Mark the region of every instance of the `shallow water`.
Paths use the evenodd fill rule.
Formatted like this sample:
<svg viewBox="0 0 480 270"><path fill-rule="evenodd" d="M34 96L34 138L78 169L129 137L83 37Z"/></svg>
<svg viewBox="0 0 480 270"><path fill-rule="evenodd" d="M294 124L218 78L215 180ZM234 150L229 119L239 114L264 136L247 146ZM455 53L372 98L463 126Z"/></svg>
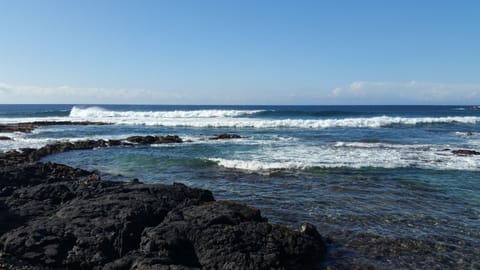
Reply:
<svg viewBox="0 0 480 270"><path fill-rule="evenodd" d="M456 156L450 152L454 149L480 150L480 111L458 106L443 107L415 106L376 107L365 106L285 107L131 106L71 107L46 105L33 108L22 106L5 108L0 106L0 123L40 120L88 120L115 123L108 126L59 126L39 128L30 134L6 134L15 140L0 142L0 149L41 146L54 141L108 138L123 138L130 135L156 135L177 134L188 142L182 144L124 147L69 152L47 157L43 161L52 161L101 172L104 179L123 180L138 178L145 182L180 183L212 190L216 198L240 201L257 207L272 221L296 228L305 221L312 222L329 241L329 256L324 265L342 267L354 263L386 268L433 268L478 269L480 265L480 156ZM208 140L211 136L226 132L238 134L245 138L229 140Z"/></svg>

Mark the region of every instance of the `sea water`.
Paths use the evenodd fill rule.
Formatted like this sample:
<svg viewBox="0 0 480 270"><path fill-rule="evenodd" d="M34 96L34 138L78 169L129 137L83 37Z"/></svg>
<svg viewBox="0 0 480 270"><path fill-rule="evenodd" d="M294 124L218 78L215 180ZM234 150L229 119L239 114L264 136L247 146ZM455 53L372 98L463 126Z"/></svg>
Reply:
<svg viewBox="0 0 480 270"><path fill-rule="evenodd" d="M464 149L480 151L480 108L469 106L157 106L135 105L0 105L0 124L39 121L99 121L113 124L104 126L55 126L41 127L30 133L6 133L13 141L0 141L0 151L29 147L40 147L53 142L92 139L120 139L135 135L179 135L185 142L181 144L107 148L63 153L47 157L43 161L50 161L100 172L104 180L125 181L135 178L147 183L181 183L211 190L217 199L234 200L257 207L271 221L295 228L305 221L314 224L329 243L329 254L324 266L346 266L354 263L386 268L445 268L478 269L480 265L480 155L461 156L453 154L452 150ZM241 139L209 140L214 136L223 133L234 133L240 135Z"/></svg>

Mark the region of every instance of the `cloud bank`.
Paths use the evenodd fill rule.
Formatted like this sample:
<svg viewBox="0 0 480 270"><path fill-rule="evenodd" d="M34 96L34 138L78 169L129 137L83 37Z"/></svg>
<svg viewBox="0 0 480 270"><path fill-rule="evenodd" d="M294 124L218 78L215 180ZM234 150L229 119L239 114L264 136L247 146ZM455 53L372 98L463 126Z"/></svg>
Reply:
<svg viewBox="0 0 480 270"><path fill-rule="evenodd" d="M147 89L86 88L66 86L46 87L0 83L0 103L20 104L29 103L105 104L234 104L261 104L270 105L281 104L334 105L338 104L353 105L406 105L410 104L441 105L480 105L480 84L450 84L412 81L404 82L354 81L347 85L328 90L320 90L305 92L293 90L289 91L253 91L248 89L231 91L220 89L211 89L204 91L171 90L166 91Z"/></svg>
<svg viewBox="0 0 480 270"><path fill-rule="evenodd" d="M91 104L101 104L118 103L122 104L135 103L148 103L152 104L159 103L180 101L186 98L184 95L174 91L168 92L139 89L123 89L101 88L86 88L66 86L50 87L43 87L27 85L17 85L5 83L0 83L0 103L16 103L20 104L25 103L67 103L78 104L82 103Z"/></svg>
<svg viewBox="0 0 480 270"><path fill-rule="evenodd" d="M338 87L331 90L330 97L338 102L344 101L355 104L446 104L480 104L480 84L450 84L412 81L406 82L386 82L364 81L355 81L344 87Z"/></svg>

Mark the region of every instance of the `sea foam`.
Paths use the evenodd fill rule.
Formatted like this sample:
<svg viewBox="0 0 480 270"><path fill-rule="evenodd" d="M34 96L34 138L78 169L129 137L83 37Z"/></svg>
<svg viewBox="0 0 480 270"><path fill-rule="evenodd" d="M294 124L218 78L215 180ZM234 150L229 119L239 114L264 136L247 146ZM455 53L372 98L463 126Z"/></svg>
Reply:
<svg viewBox="0 0 480 270"><path fill-rule="evenodd" d="M69 116L73 118L89 118L93 117L100 118L112 118L135 119L147 119L170 118L207 118L230 117L237 117L255 114L263 111L261 110L221 110L217 109L211 110L185 110L163 111L115 111L109 110L99 107L80 108L75 106L71 110Z"/></svg>
<svg viewBox="0 0 480 270"><path fill-rule="evenodd" d="M480 122L480 117L472 116L430 117L395 117L387 116L365 117L342 118L322 119L280 119L252 118L251 116L263 111L261 110L201 110L181 111L177 110L173 111L114 111L108 110L98 107L83 108L73 107L70 113L71 120L94 121L101 121L119 124L142 125L177 127L220 128L299 128L314 129L337 128L376 128L385 127L393 125L410 125L425 124L452 123L475 124Z"/></svg>
<svg viewBox="0 0 480 270"><path fill-rule="evenodd" d="M419 168L437 170L457 170L480 171L480 156L457 156L445 149L448 145L433 145L422 144L414 145L379 143L337 142L332 144L317 146L293 145L285 145L284 147L264 148L252 154L244 153L229 158L221 157L208 159L219 166L227 168L262 173L269 173L280 170L306 170L316 168L352 168L356 169L367 168L382 168L386 169L403 168Z"/></svg>

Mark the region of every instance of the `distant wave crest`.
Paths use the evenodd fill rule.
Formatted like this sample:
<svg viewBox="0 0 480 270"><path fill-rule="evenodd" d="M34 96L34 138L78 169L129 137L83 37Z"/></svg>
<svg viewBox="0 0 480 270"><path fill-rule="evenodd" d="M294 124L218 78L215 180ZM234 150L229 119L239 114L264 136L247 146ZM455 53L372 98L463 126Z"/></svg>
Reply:
<svg viewBox="0 0 480 270"><path fill-rule="evenodd" d="M105 109L101 107L92 107L82 108L74 106L70 112L70 117L79 118L88 118L92 117L109 118L139 119L146 119L153 118L151 119L166 118L201 118L238 117L250 115L261 112L263 110L221 110L217 109L211 110L185 110L163 111L114 111Z"/></svg>
<svg viewBox="0 0 480 270"><path fill-rule="evenodd" d="M335 128L375 128L386 127L394 125L407 125L453 123L472 124L480 123L480 117L474 116L430 117L393 117L387 116L365 117L334 118L324 119L274 119L258 118L254 115L262 114L266 111L258 110L185 110L163 111L115 111L109 110L99 107L91 107L85 108L73 107L69 116L75 120L100 121L119 124L179 127L220 128L308 128L316 129Z"/></svg>

